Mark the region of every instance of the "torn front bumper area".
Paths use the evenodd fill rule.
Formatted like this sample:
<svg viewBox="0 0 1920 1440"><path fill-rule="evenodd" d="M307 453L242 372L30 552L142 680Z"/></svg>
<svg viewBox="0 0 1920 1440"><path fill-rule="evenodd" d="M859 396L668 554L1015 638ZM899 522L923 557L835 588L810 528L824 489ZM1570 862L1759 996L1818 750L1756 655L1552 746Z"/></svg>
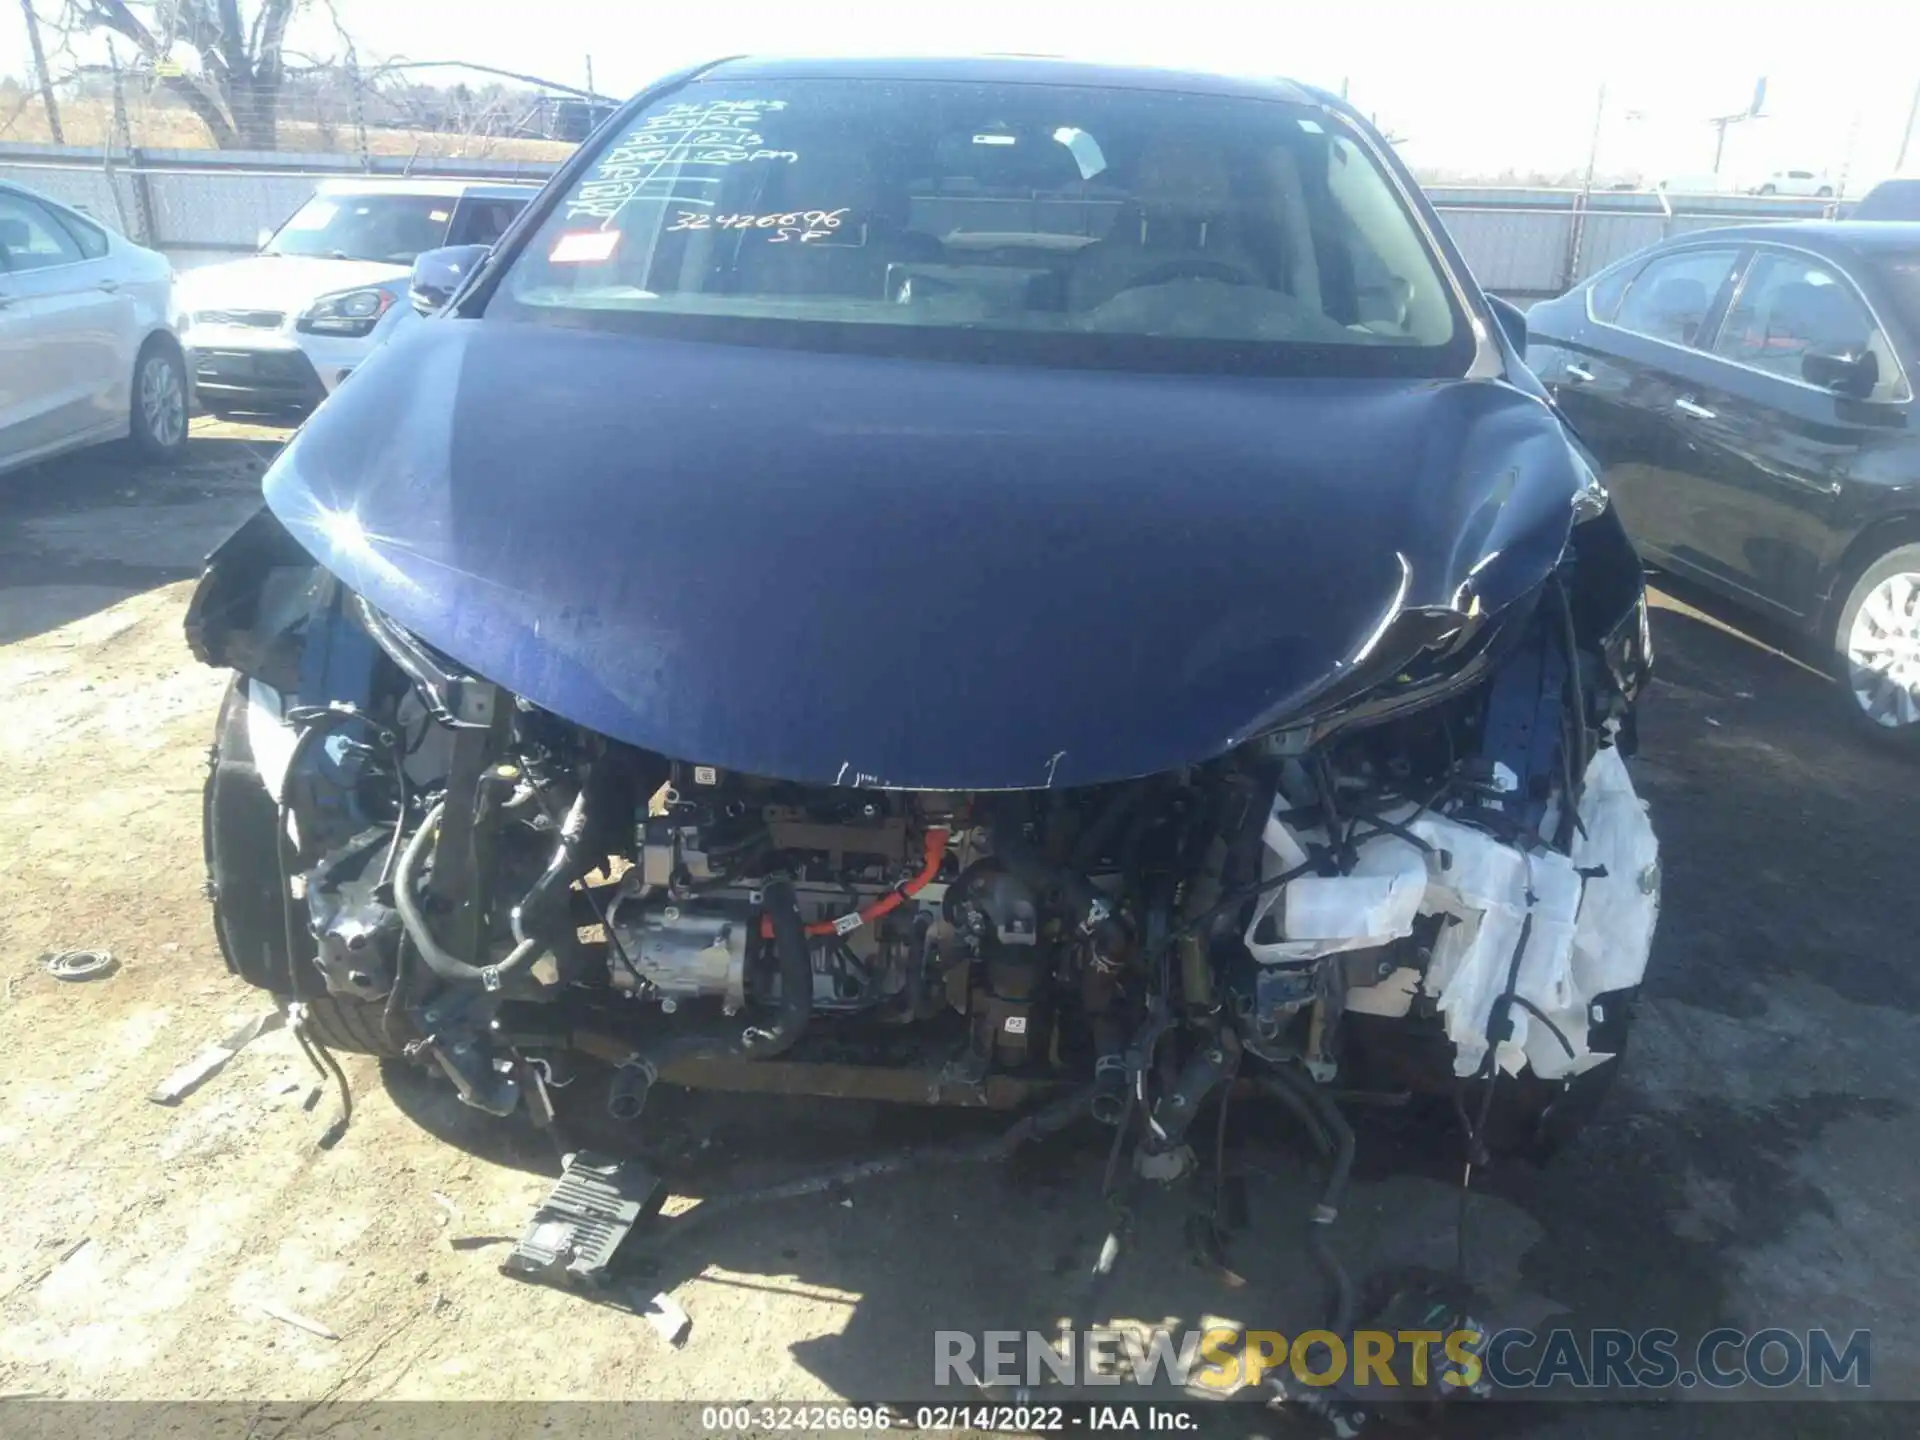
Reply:
<svg viewBox="0 0 1920 1440"><path fill-rule="evenodd" d="M436 827L422 812L433 795L479 793L451 776L451 744L506 715L515 766L534 754L560 808L600 775L598 847L617 850L657 893L622 899L615 926L568 962L595 981L513 998L496 1034L533 1055L575 1050L621 1068L636 1054L703 1034L681 1015L690 1002L737 1005L750 968L765 1006L776 992L766 954L710 956L708 931L671 922L664 907L751 927L769 876L784 868L809 886L807 925L845 918L869 948L855 959L895 986L869 1004L912 1023L849 1041L867 1013L814 963L819 1038L771 1060L668 1056L647 1068L648 1082L946 1103L1009 1104L1092 1073L1096 1119L1135 1088L1109 1089L1155 1053L1152 994L1187 1027L1194 1064L1155 1111L1188 1119L1237 1055L1378 1101L1429 1091L1479 1109L1491 1094L1532 1139L1615 1073L1659 908L1658 846L1626 772L1634 704L1651 662L1637 562L1610 517L1577 526L1564 563L1527 597L1490 613L1469 593L1450 611L1391 610L1364 655L1295 724L1165 775L1027 797L876 791L850 813L845 789L764 779L624 747L472 675L320 568L265 511L214 554L187 616L195 655L246 674L235 755L288 813L279 825L315 866L304 891L325 901L393 807L416 838ZM956 924L938 891L912 903L884 936L843 899L895 895L935 851L907 840L916 829L954 841L954 866L923 877L945 889L982 860L1019 858L1026 905L999 906L996 887L961 888L982 923ZM315 746L302 784L284 784L295 733L322 713L380 716L392 733L433 740L407 752L399 795ZM283 993L377 1000L380 987L344 986L327 960L259 969L252 946L226 946L233 968ZM514 894L550 861L551 836L515 833ZM1062 1045L988 1042L1007 1021L1058 1028ZM647 796L671 793L685 809L671 843L657 835ZM756 856L770 850L716 893L708 857ZM422 1033L446 1030L450 1013L430 999L419 1008ZM1024 854L1077 857L1070 884ZM771 802L779 811L760 840L742 826ZM334 910L310 905L302 921L336 929ZM981 1063L945 1069L962 1038ZM583 925L596 907L584 889L568 902ZM499 964L507 938L469 963Z"/></svg>

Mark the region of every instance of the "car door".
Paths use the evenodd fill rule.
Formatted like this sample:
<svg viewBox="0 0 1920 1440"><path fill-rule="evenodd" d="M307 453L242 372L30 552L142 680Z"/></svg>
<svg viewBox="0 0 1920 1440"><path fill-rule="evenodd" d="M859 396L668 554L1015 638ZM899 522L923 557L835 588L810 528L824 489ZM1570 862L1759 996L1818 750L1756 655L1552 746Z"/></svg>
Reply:
<svg viewBox="0 0 1920 1440"><path fill-rule="evenodd" d="M20 192L0 188L0 260L5 266L0 318L0 452L10 461L23 460L108 431L125 420L130 359L123 358L128 300L118 294L120 283L104 246L84 245L51 208Z"/></svg>
<svg viewBox="0 0 1920 1440"><path fill-rule="evenodd" d="M1708 370L1677 399L1685 493L1697 524L1698 561L1724 584L1792 617L1806 616L1818 605L1827 557L1835 551L1842 491L1862 448L1883 436L1890 412L1881 401L1904 383L1892 349L1869 305L1840 265L1807 251L1764 244L1756 249L1708 345ZM1840 395L1803 377L1802 360L1814 350L1876 353L1884 394L1866 400Z"/></svg>
<svg viewBox="0 0 1920 1440"><path fill-rule="evenodd" d="M1603 481L1644 458L1635 440L1636 417L1625 403L1631 369L1613 358L1604 321L1610 321L1628 285L1646 261L1642 256L1593 279L1587 287L1534 306L1528 313L1528 363L1600 463Z"/></svg>
<svg viewBox="0 0 1920 1440"><path fill-rule="evenodd" d="M1587 291L1584 317L1578 316L1537 372L1600 464L1602 480L1628 530L1654 560L1671 563L1691 550L1691 521L1674 470L1677 435L1675 405L1702 358L1695 345L1725 299L1742 247L1723 243L1659 252L1638 266L1604 274Z"/></svg>

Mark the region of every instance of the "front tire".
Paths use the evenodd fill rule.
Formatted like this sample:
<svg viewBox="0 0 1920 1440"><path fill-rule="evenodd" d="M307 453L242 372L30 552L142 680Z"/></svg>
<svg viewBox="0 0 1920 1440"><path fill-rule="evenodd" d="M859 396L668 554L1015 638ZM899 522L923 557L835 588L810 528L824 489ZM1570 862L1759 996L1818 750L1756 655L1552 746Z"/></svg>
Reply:
<svg viewBox="0 0 1920 1440"><path fill-rule="evenodd" d="M144 461L165 464L177 460L185 450L188 431L188 382L184 360L178 348L168 339L158 336L149 339L136 360L132 388L130 435L135 450Z"/></svg>
<svg viewBox="0 0 1920 1440"><path fill-rule="evenodd" d="M297 1000L306 1006L308 1031L330 1049L394 1059L403 1055L405 1037L389 1033L382 1003L328 994L308 952L289 957L284 909L285 893L276 857L279 832L278 806L257 771L247 733L247 681L237 675L229 686L218 715L203 797L203 848L216 938L230 971L254 987L271 993L284 1006ZM305 939L305 929L295 926L296 939Z"/></svg>
<svg viewBox="0 0 1920 1440"><path fill-rule="evenodd" d="M1876 740L1908 746L1920 743L1920 544L1906 544L1888 552L1862 570L1840 610L1832 640L1836 672L1857 728Z"/></svg>
<svg viewBox="0 0 1920 1440"><path fill-rule="evenodd" d="M344 996L326 996L305 1001L307 1033L330 1050L362 1054L388 1059L398 1059L404 1056L404 1041L390 1035L383 1004Z"/></svg>

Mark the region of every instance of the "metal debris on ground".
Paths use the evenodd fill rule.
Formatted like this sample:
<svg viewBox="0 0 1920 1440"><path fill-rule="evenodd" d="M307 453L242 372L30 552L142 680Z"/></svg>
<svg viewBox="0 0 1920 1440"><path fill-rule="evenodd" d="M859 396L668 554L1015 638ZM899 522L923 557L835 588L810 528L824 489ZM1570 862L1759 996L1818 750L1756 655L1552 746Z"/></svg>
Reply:
<svg viewBox="0 0 1920 1440"><path fill-rule="evenodd" d="M322 1323L268 1301L256 1301L257 1306L264 1314L324 1339L337 1342L342 1337Z"/></svg>
<svg viewBox="0 0 1920 1440"><path fill-rule="evenodd" d="M332 1149L345 1135L353 1115L352 1092L344 1070L320 1037L309 1032L307 1007L303 1001L289 1003L284 1017L300 1048L319 1077L323 1087L330 1078L337 1084L341 1105L341 1112L322 1134L315 1147L323 1151ZM311 1102L306 1108L310 1111L314 1107Z"/></svg>
<svg viewBox="0 0 1920 1440"><path fill-rule="evenodd" d="M662 1234L677 1239L714 1219L749 1207L796 1199L879 1178L952 1165L1001 1163L1026 1144L1066 1128L1087 1113L1090 1089L1077 1087L1027 1115L999 1134L980 1140L912 1147L881 1156L804 1172L787 1180L707 1197L692 1209L672 1215Z"/></svg>
<svg viewBox="0 0 1920 1440"><path fill-rule="evenodd" d="M510 1235L488 1234L475 1234L451 1237L447 1242L449 1250L464 1251L482 1249L498 1244L513 1244L516 1238Z"/></svg>
<svg viewBox="0 0 1920 1440"><path fill-rule="evenodd" d="M9 1299L14 1295L35 1289L57 1269L90 1243L90 1236L84 1236L67 1245L55 1259L5 1292L0 1292L0 1302Z"/></svg>
<svg viewBox="0 0 1920 1440"><path fill-rule="evenodd" d="M42 958L43 968L56 979L73 982L93 980L112 974L118 967L118 960L106 950L72 949L46 953Z"/></svg>
<svg viewBox="0 0 1920 1440"><path fill-rule="evenodd" d="M282 1011L277 1009L261 1013L238 1027L223 1039L205 1048L192 1059L169 1074L149 1095L150 1102L165 1105L176 1105L216 1074L243 1048L261 1035L280 1027L286 1019Z"/></svg>
<svg viewBox="0 0 1920 1440"><path fill-rule="evenodd" d="M668 1345L678 1348L684 1345L692 1327L692 1320L685 1310L667 1294L660 1293L653 1296L643 1313L643 1317Z"/></svg>
<svg viewBox="0 0 1920 1440"><path fill-rule="evenodd" d="M607 1280L615 1254L658 1189L659 1179L638 1161L621 1161L583 1150L566 1157L562 1176L535 1212L526 1231L501 1265L504 1274L570 1285L599 1286Z"/></svg>

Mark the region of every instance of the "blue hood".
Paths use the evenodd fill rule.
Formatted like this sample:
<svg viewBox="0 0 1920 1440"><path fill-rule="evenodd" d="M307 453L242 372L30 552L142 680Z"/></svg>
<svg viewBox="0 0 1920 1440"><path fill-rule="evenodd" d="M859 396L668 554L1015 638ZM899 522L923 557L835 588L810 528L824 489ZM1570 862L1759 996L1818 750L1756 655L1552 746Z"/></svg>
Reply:
<svg viewBox="0 0 1920 1440"><path fill-rule="evenodd" d="M476 672L585 727L677 758L801 781L948 789L1066 786L1152 773L1210 757L1292 715L1342 673L1398 608L1449 607L1466 579L1489 611L1533 590L1562 555L1582 475L1558 423L1541 402L1501 382L1173 376L860 357L651 339L484 319L413 325L374 357L297 434L264 482L270 508L318 561L394 619Z"/></svg>

